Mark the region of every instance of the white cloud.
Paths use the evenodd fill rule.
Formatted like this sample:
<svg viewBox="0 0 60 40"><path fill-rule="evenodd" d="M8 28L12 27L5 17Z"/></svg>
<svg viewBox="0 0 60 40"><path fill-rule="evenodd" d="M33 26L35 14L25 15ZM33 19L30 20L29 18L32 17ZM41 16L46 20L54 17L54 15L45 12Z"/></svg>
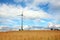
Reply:
<svg viewBox="0 0 60 40"><path fill-rule="evenodd" d="M9 5L3 4L5 5L1 5L0 10L0 15L6 17L18 17L19 14L20 16L22 12L22 8L21 7L17 7L10 5ZM39 11L29 10L25 8L23 11L23 13L24 17L31 18L50 18L50 15L42 10Z"/></svg>
<svg viewBox="0 0 60 40"><path fill-rule="evenodd" d="M55 17L51 17L57 21L59 21L60 19L60 0L50 0L49 3L49 10L48 10L50 14L51 12L52 16L53 16Z"/></svg>
<svg viewBox="0 0 60 40"><path fill-rule="evenodd" d="M54 9L55 8L60 6L60 0L51 0L50 3L53 7L54 5Z"/></svg>
<svg viewBox="0 0 60 40"><path fill-rule="evenodd" d="M19 14L21 14L22 9L14 6L13 5L9 5L3 4L2 6L1 4L0 11L0 15L7 17L14 17L18 15Z"/></svg>
<svg viewBox="0 0 60 40"><path fill-rule="evenodd" d="M43 4L43 5L48 3L49 0L15 0L13 1L17 3L24 2L27 8L28 7L33 7L31 6L35 7L39 4Z"/></svg>
<svg viewBox="0 0 60 40"><path fill-rule="evenodd" d="M9 18L4 20L1 19L0 21L5 24L7 24L8 23L11 24L11 25L14 24L14 26L20 26L16 24L16 22L12 21L12 19L17 19L20 20L20 16L22 14L22 10L23 10L23 14L25 19L35 19L36 21L46 22L44 20L39 20L40 18L51 18L54 19L58 21L58 20L60 21L60 0L34 0L33 3L27 3L27 6L23 9L20 4L20 6L18 5L18 6L15 6L15 5L7 5L7 4L3 4L2 5L0 4L0 16L2 16L3 18ZM40 9L37 7L38 4L43 4L43 5L47 3L49 3L49 10L48 11L50 12L48 13ZM23 0L13 0L18 3L18 2L22 2ZM25 25L26 27L24 29L29 28L28 26ZM28 0L24 0L25 2L28 2ZM53 25L52 23L50 24L51 27ZM52 14L49 14L49 13L52 13ZM58 27L59 25L56 25ZM3 25L6 26L6 25ZM31 8L33 8L31 9ZM32 10L32 9L34 9ZM34 11L35 10L35 11ZM37 11L36 10L37 10Z"/></svg>
<svg viewBox="0 0 60 40"><path fill-rule="evenodd" d="M57 24L54 26L59 27L60 27L60 24Z"/></svg>
<svg viewBox="0 0 60 40"><path fill-rule="evenodd" d="M41 10L36 6L39 4L44 5L48 3L49 3L49 11L48 9L49 13L51 13L51 16L49 16L58 21L60 20L60 15L59 17L60 13L60 0L34 0L33 3L27 5L28 10L30 8L32 8L34 10ZM27 1L29 0L25 0ZM17 1L18 1L19 0L17 0Z"/></svg>
<svg viewBox="0 0 60 40"><path fill-rule="evenodd" d="M18 5L18 6L14 6L14 5L6 5L6 4L4 4L0 6L0 14L1 16L6 17L10 20L12 21L12 19L19 19L20 18L18 15L21 15L22 11L23 10L23 15L24 15L24 18L33 19L34 18L34 19L37 19L37 18L52 18L56 20L60 20L60 14L59 14L60 12L56 11L55 10L59 10L59 7L60 7L60 1L59 0L51 0L51 1L50 0L34 0L34 2L33 3L27 5L27 7L23 9L22 7ZM55 13L55 15L52 14L52 15L36 7L37 4L45 4L49 2L49 11L50 13ZM16 2L22 2L23 0L15 0ZM30 8L33 8L34 10L30 10ZM24 1L28 1L28 0L24 0ZM34 11L34 10L38 10L38 11ZM58 2L56 3L56 2ZM31 4L33 4L31 5ZM54 9L56 9L54 10ZM58 9L57 8L58 8ZM51 12L52 11L52 12ZM44 21L43 22L44 22ZM14 23L14 22L13 23Z"/></svg>
<svg viewBox="0 0 60 40"><path fill-rule="evenodd" d="M23 1L27 3L27 2L33 2L32 4L35 4L36 5L37 3L47 3L48 2L48 0L14 0L14 2L17 2L18 3ZM31 3L30 3L31 4Z"/></svg>
<svg viewBox="0 0 60 40"><path fill-rule="evenodd" d="M49 22L48 25L48 27L53 27L54 24L51 22Z"/></svg>
<svg viewBox="0 0 60 40"><path fill-rule="evenodd" d="M15 22L10 19L0 19L1 24L0 22L1 25L0 26L4 26L3 27L5 26L8 27L16 25L16 22Z"/></svg>
<svg viewBox="0 0 60 40"><path fill-rule="evenodd" d="M60 24L57 24L50 22L48 24L49 29L50 28L55 28L60 27Z"/></svg>
<svg viewBox="0 0 60 40"><path fill-rule="evenodd" d="M28 10L24 10L23 15L28 18L37 18L35 19L40 18L50 18L50 15L42 10L38 11Z"/></svg>
<svg viewBox="0 0 60 40"><path fill-rule="evenodd" d="M8 24L11 25L13 25L18 26L16 22L12 20L15 19L20 20L21 15L20 17L21 13L22 15L22 9L23 11L23 17L26 19L34 19L47 18L51 18L51 15L47 13L42 10L37 11L31 10L29 10L31 9L27 7L23 9L23 8L19 6L9 5L3 4L2 6L1 4L0 10L0 14L2 18L5 18L0 20L3 24L7 24L5 25L3 26L8 26Z"/></svg>
<svg viewBox="0 0 60 40"><path fill-rule="evenodd" d="M33 0L35 1L32 3L37 4L39 3L44 4L48 2L48 0Z"/></svg>

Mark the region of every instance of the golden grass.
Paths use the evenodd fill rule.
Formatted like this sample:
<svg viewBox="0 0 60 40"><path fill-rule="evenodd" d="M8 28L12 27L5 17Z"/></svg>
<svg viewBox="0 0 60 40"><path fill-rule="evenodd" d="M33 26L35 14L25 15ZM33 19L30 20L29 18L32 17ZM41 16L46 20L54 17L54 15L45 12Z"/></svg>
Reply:
<svg viewBox="0 0 60 40"><path fill-rule="evenodd" d="M38 30L32 31L34 30L28 31L30 30L26 31L27 30L23 31L19 31L9 32L0 32L0 40L60 40L60 31L52 31L44 30L46 31L42 30Z"/></svg>

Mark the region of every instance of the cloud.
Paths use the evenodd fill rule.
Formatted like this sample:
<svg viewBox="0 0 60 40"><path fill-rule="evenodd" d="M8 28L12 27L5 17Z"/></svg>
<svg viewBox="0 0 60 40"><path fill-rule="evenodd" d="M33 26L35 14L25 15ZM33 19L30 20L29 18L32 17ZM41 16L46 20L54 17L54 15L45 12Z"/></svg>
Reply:
<svg viewBox="0 0 60 40"><path fill-rule="evenodd" d="M50 0L50 5L54 6L54 8L59 7L60 5L60 0L52 0L51 2Z"/></svg>
<svg viewBox="0 0 60 40"><path fill-rule="evenodd" d="M48 27L53 27L54 24L51 22L49 22L48 25Z"/></svg>
<svg viewBox="0 0 60 40"><path fill-rule="evenodd" d="M34 1L34 6L36 6L37 9L39 9L37 6L37 5L40 5L40 6L42 5L43 6L48 3L48 13L50 13L53 20L54 19L55 21L59 21L60 20L60 16L59 15L60 15L60 0L36 0ZM40 9L41 9L41 6ZM42 4L40 5L40 4Z"/></svg>
<svg viewBox="0 0 60 40"><path fill-rule="evenodd" d="M59 27L60 27L60 24L57 24L54 26Z"/></svg>
<svg viewBox="0 0 60 40"><path fill-rule="evenodd" d="M15 23L17 22L15 22L10 19L1 18L0 21L0 26L5 26L9 27L17 24Z"/></svg>
<svg viewBox="0 0 60 40"><path fill-rule="evenodd" d="M29 10L25 10L23 14L25 17L30 18L37 18L35 19L40 18L49 18L50 16L50 15L43 11L37 11Z"/></svg>
<svg viewBox="0 0 60 40"><path fill-rule="evenodd" d="M24 15L24 18L27 18L27 19L40 19L40 18L51 18L51 15L44 11L43 10L36 7L36 6L32 6L30 5L30 7L28 6L26 8L23 8L21 6L18 5L18 6L15 6L15 5L7 5L7 4L3 4L3 5L1 5L1 7L0 7L0 15L8 18L8 19L12 20L12 19L18 19L19 20L23 9L23 15ZM40 2L39 0L38 2ZM33 8L33 9L30 8ZM33 10L34 9L34 10ZM36 11L37 10L37 11Z"/></svg>
<svg viewBox="0 0 60 40"><path fill-rule="evenodd" d="M19 26L18 28L16 27L12 28L5 26L1 25L3 26L0 26L0 32L4 32L11 31L19 31Z"/></svg>
<svg viewBox="0 0 60 40"><path fill-rule="evenodd" d="M53 16L55 17L51 17L57 21L59 21L60 19L60 15L59 17L60 13L60 0L53 0L49 1L49 7L48 12Z"/></svg>
<svg viewBox="0 0 60 40"><path fill-rule="evenodd" d="M21 19L22 9L23 11L23 13L24 17L23 15L24 19L33 19L38 20L39 18L41 22L42 17L43 18L51 19L50 18L55 20L53 21L58 20L56 21L60 20L60 1L58 0L50 0L52 1L48 0L35 0L31 1L25 0L24 1L24 2L26 5L26 7L24 8L20 5L22 4L15 6L17 5L12 5L8 4L10 5L4 4L0 5L0 16L2 16L2 17L7 19L6 22L13 24L17 22L12 21L15 19L16 21L16 19L19 20ZM39 8L36 6L40 4L43 5L48 4L46 3L50 3L47 5L49 5L48 12L46 12L40 8ZM23 0L14 0L15 2L20 3L23 1ZM3 23L5 22L4 20ZM43 20L42 22L44 22ZM14 24L16 25L18 24ZM56 4L56 2L57 2L57 3ZM9 22L9 21L10 21L11 22Z"/></svg>
<svg viewBox="0 0 60 40"><path fill-rule="evenodd" d="M31 3L36 5L36 3L47 3L49 1L47 0L13 0L18 3L23 2L28 3L32 4Z"/></svg>
<svg viewBox="0 0 60 40"><path fill-rule="evenodd" d="M33 4L37 5L38 4L45 4L49 1L47 0L34 0Z"/></svg>
<svg viewBox="0 0 60 40"><path fill-rule="evenodd" d="M31 14L29 16L31 15L32 16L32 19L34 16L32 16L32 15L36 15L36 16L38 15L39 16L41 17L41 16L44 16L44 17L48 15L51 17L52 16L52 18L58 18L59 21L60 18L58 18L59 16L56 16L59 15L59 13L57 14L58 11L57 11L59 9L58 7L59 7L59 1L58 0L52 0L52 1L49 1L49 0L35 0L31 3L26 6L26 8L24 9L24 13L26 11L26 14L23 15L29 15L27 14L28 12L33 12L33 13L28 13ZM9 17L17 16L17 15L20 15L22 13L22 7L21 6L16 7L12 5L6 5L6 4L4 4L1 6L1 8L0 8L1 11L0 11L2 14L0 14L0 15L3 15L4 16L5 14L7 14L7 16L9 16ZM54 13L55 14L56 13L57 15L51 15L46 12L45 12L43 10L41 11L42 10L37 7L38 4L41 4L43 5L49 2L49 13ZM22 1L25 1L26 4L28 2L28 0L14 0L15 2L22 2ZM32 8L33 10L28 10ZM33 10L38 10L38 11L33 11ZM7 11L3 11L3 10L7 10ZM56 12L55 9L57 9ZM56 3L56 1L58 2ZM36 13L34 14L34 12ZM55 17L53 17L53 16L55 16ZM32 4L30 5L30 4ZM56 6L58 6L56 7ZM28 8L26 9L26 8ZM39 11L40 10L40 12ZM9 11L7 12L7 11ZM27 12L27 11L29 11ZM36 14L38 14L36 15ZM14 15L12 16L12 15ZM58 4L58 5L57 5ZM58 8L58 9L57 8ZM17 11L16 11L17 10ZM3 12L2 12L3 11ZM14 12L15 11L15 12ZM55 11L55 12L54 12ZM40 14L39 14L40 13ZM4 15L3 15L4 14ZM11 15L11 16L10 15ZM27 17L27 16L26 16Z"/></svg>
<svg viewBox="0 0 60 40"><path fill-rule="evenodd" d="M26 8L23 10L22 9L21 7L17 7L10 5L3 4L2 6L1 4L0 11L0 15L6 17L17 17L21 16L22 12L23 11L23 13L24 17L29 18L50 18L50 15L42 10L37 11L31 10L26 9Z"/></svg>
<svg viewBox="0 0 60 40"><path fill-rule="evenodd" d="M14 17L18 15L18 14L22 14L20 13L21 9L12 5L8 5L4 4L2 6L1 4L0 11L0 15L6 16L9 17Z"/></svg>
<svg viewBox="0 0 60 40"><path fill-rule="evenodd" d="M49 22L48 25L49 28L56 28L60 27L60 24L56 24L56 23Z"/></svg>
<svg viewBox="0 0 60 40"><path fill-rule="evenodd" d="M1 23L0 24L3 24L3 26L6 26L11 27L9 26L13 27L21 25L20 24L21 16L23 10L23 16L24 20L27 19L34 19L35 20L43 18L51 18L51 15L46 12L42 10L41 9L37 11L33 10L31 10L31 9L27 7L23 9L23 8L18 5L18 6L11 5L3 4L0 6L0 21ZM35 9L35 8L34 7L34 9ZM15 22L15 20L16 20L16 21ZM0 26L1 26L2 25L0 25ZM25 27L25 29L26 29L26 28Z"/></svg>
<svg viewBox="0 0 60 40"><path fill-rule="evenodd" d="M14 0L14 2L19 3L21 3L19 4L23 7L27 7L36 6L39 4L40 4L44 5L48 3L48 0Z"/></svg>

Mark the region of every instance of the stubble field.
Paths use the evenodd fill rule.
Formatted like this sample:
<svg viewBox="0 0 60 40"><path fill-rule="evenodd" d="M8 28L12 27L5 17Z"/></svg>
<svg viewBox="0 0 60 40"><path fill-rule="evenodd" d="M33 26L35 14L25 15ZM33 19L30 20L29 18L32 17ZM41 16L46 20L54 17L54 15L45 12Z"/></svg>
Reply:
<svg viewBox="0 0 60 40"><path fill-rule="evenodd" d="M28 31L30 30L27 30L23 31L14 31L4 32L0 32L0 40L60 40L60 31L55 31L43 30L33 30L35 31L32 30Z"/></svg>

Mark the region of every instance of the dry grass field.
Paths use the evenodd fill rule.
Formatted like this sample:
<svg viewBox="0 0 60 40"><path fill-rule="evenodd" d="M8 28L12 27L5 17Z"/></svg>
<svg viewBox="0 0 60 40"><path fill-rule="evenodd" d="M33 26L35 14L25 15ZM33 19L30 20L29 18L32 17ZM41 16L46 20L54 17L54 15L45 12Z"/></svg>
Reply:
<svg viewBox="0 0 60 40"><path fill-rule="evenodd" d="M51 31L45 30L46 31L42 30L38 30L32 31L34 30L28 31L30 30L26 31L27 30L23 31L16 31L4 32L0 32L0 40L60 40L60 31L56 31L55 29L55 31Z"/></svg>

